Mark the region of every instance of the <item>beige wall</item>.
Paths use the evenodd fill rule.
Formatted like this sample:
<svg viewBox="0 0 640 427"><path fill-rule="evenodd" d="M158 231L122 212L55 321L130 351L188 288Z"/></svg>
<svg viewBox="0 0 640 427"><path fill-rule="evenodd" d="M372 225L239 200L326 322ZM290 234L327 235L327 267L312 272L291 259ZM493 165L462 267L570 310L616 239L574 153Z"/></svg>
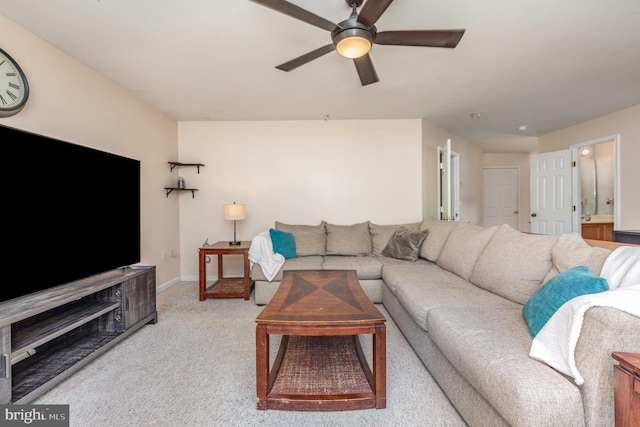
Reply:
<svg viewBox="0 0 640 427"><path fill-rule="evenodd" d="M446 145L447 138L452 140L452 150L460 155L460 221L467 222L478 225L482 223L482 151L476 146L434 125L426 120L422 120L422 168L423 192L422 196L423 202L423 215L425 219L438 217L438 170L437 147Z"/></svg>
<svg viewBox="0 0 640 427"><path fill-rule="evenodd" d="M141 263L157 266L159 287L179 277L178 259L159 260L161 248L179 250L178 220L178 199L174 197L167 199L162 188L163 182L169 174L168 160L177 157L177 123L133 97L111 81L103 77L11 21L0 15L0 38L3 48L20 64L28 79L30 87L30 96L25 108L17 115L7 118L0 118L0 124L44 135L136 159L141 161ZM6 194L6 203L10 205L10 194ZM2 141L7 151L8 141ZM24 171L28 175L28 165ZM97 245L101 242L91 242Z"/></svg>
<svg viewBox="0 0 640 427"><path fill-rule="evenodd" d="M530 219L529 215L530 209L530 160L529 153L485 153L483 156L483 165L489 167L518 167L518 191L519 201L518 199L519 222L518 226L520 231L530 232Z"/></svg>
<svg viewBox="0 0 640 427"><path fill-rule="evenodd" d="M186 169L180 172L189 186L200 188L194 200L189 193L180 195L181 268L183 277L193 280L198 275L197 249L207 238L212 242L232 239L233 224L222 219L222 204L235 202L246 204L247 218L237 223L238 239L249 240L257 234L274 226L275 221L302 224L317 224L324 220L330 223L346 225L367 221L384 224L420 221L422 217L421 146L421 120L320 120L315 121L227 122L179 122L180 160L184 162L200 162L205 164L200 173ZM229 259L229 274L238 274L241 270L238 260ZM215 276L217 260L213 259L208 273Z"/></svg>
<svg viewBox="0 0 640 427"><path fill-rule="evenodd" d="M640 192L637 188L640 184L640 104L632 107L545 135L539 138L539 152L542 153L566 149L575 144L581 143L617 134L620 134L620 168L619 172L621 200L617 201L620 214L620 221L619 228L625 230L640 230Z"/></svg>

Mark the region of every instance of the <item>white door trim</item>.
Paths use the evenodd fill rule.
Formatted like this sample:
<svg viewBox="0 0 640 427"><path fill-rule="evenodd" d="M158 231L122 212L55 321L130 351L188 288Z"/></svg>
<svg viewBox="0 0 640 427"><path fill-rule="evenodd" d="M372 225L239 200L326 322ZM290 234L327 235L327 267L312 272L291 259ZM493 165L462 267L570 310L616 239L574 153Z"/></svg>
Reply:
<svg viewBox="0 0 640 427"><path fill-rule="evenodd" d="M437 146L437 159L438 163L437 167L438 173L438 207L437 218L441 220L452 221L459 221L461 208L460 197L461 186L460 181L460 154L451 150L451 139L447 139L445 147Z"/></svg>

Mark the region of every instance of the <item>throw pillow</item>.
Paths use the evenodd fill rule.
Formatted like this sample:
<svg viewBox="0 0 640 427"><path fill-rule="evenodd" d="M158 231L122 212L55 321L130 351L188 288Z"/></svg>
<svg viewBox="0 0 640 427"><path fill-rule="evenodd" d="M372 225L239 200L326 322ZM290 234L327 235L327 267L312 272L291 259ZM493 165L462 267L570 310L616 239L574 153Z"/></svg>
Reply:
<svg viewBox="0 0 640 427"><path fill-rule="evenodd" d="M293 233L296 246L296 251L299 256L324 255L326 254L326 244L327 240L326 227L324 220L318 226L308 225L297 225L287 224L276 221L274 229Z"/></svg>
<svg viewBox="0 0 640 427"><path fill-rule="evenodd" d="M355 256L370 255L372 252L372 241L369 229L369 221L350 225L337 225L327 223L326 227L327 231L326 250L327 255L340 255Z"/></svg>
<svg viewBox="0 0 640 427"><path fill-rule="evenodd" d="M393 233L386 247L382 250L382 255L394 258L411 261L415 261L419 258L420 249L429 232L428 230L423 230L423 231L405 228L401 228Z"/></svg>
<svg viewBox="0 0 640 427"><path fill-rule="evenodd" d="M380 225L372 223L369 224L369 229L372 241L372 252L375 254L381 254L382 250L386 247L392 236L395 231L401 228L406 228L419 230L423 222L417 222L415 223L411 223L387 225Z"/></svg>
<svg viewBox="0 0 640 427"><path fill-rule="evenodd" d="M274 252L281 254L285 259L297 258L296 247L294 237L292 233L273 229L269 230L274 250Z"/></svg>
<svg viewBox="0 0 640 427"><path fill-rule="evenodd" d="M607 291L609 287L606 279L594 276L589 267L585 266L579 266L566 271L552 278L538 289L525 304L523 308L523 316L528 325L532 338L534 338L540 330L560 307L565 303L571 299L582 295L591 294Z"/></svg>

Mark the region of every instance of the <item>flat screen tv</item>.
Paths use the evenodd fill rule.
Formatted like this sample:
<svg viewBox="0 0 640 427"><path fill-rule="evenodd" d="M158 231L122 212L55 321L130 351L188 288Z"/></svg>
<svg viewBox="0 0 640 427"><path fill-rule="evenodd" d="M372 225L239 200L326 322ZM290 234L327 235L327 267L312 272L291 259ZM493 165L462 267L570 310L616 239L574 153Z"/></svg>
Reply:
<svg viewBox="0 0 640 427"><path fill-rule="evenodd" d="M9 168L4 177L4 247L10 258L5 264L5 271L12 271L0 287L0 301L8 300L140 262L140 161L0 125L0 138L4 152L3 168Z"/></svg>

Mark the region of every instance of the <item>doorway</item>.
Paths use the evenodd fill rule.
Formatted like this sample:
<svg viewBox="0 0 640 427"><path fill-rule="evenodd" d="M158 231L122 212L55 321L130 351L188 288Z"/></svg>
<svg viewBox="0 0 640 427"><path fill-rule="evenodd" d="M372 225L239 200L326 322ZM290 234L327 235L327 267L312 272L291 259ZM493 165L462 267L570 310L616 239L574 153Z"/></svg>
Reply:
<svg viewBox="0 0 640 427"><path fill-rule="evenodd" d="M619 191L619 134L605 137L576 144L571 146L572 161L575 165L573 176L572 202L575 209L572 219L573 231L580 233L584 225L593 228L600 224L611 229L616 229L619 223L619 212L618 205L620 200ZM606 235L607 241L611 237Z"/></svg>
<svg viewBox="0 0 640 427"><path fill-rule="evenodd" d="M438 207L438 213L437 218L446 221L458 221L460 217L460 158L459 153L451 151L451 140L447 139L447 144L443 147L438 146Z"/></svg>
<svg viewBox="0 0 640 427"><path fill-rule="evenodd" d="M483 226L489 227L506 223L516 230L519 230L519 167L485 167L483 170Z"/></svg>

